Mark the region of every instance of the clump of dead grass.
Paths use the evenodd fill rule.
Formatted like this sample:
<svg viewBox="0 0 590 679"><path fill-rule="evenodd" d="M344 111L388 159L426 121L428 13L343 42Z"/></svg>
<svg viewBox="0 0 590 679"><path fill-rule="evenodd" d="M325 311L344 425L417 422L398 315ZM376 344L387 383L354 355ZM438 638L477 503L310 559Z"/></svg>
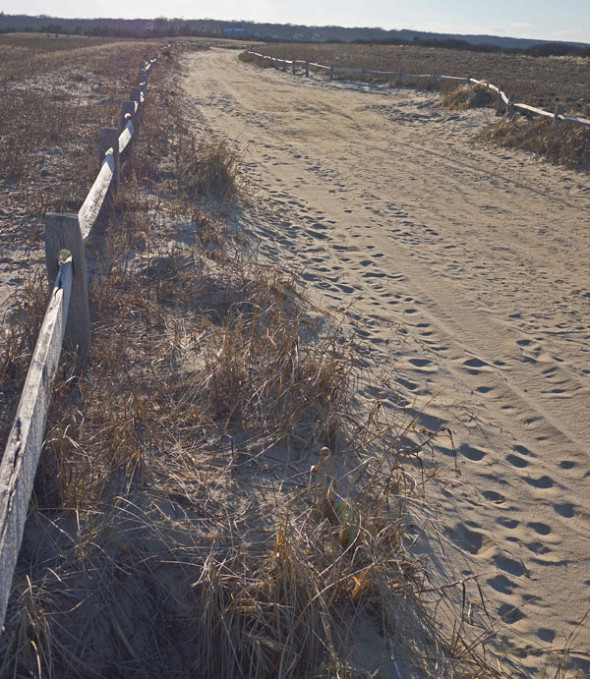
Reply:
<svg viewBox="0 0 590 679"><path fill-rule="evenodd" d="M530 152L555 164L562 165L577 171L588 172L590 168L590 130L586 127L565 122L560 123L558 127L554 127L550 119L542 118L532 121L517 115L512 121L501 120L478 135L477 139L483 142L490 142L506 148L515 148Z"/></svg>
<svg viewBox="0 0 590 679"><path fill-rule="evenodd" d="M478 85L473 86L469 85L463 85L443 95L443 104L450 109L459 110L464 110L474 108L482 108L495 104L496 96L489 90L485 87Z"/></svg>
<svg viewBox="0 0 590 679"><path fill-rule="evenodd" d="M240 194L238 179L242 160L241 153L238 147L226 139L210 139L198 141L190 140L188 144L179 145L175 161L175 173L177 177L179 193L192 203L197 196L206 194L223 203L234 201Z"/></svg>

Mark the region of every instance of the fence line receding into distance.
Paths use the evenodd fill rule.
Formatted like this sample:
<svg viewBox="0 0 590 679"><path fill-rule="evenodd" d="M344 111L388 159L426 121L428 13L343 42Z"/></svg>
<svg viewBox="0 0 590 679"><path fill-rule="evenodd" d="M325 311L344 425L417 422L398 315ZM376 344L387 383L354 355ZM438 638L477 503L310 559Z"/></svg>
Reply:
<svg viewBox="0 0 590 679"><path fill-rule="evenodd" d="M556 127L562 120L590 127L590 120L574 116L564 114L562 106L558 105L553 113L516 101L516 95L507 96L503 86L496 86L486 80L478 80L469 75L465 77L436 74L416 74L403 72L401 69L397 71L381 71L362 68L337 67L296 59L288 60L261 54L251 49L247 52L251 55L270 61L272 65L285 71L289 65L294 76L297 72L297 66L300 65L305 70L305 75L309 78L310 68L328 71L330 80L338 73L348 73L360 76L361 82L368 75L375 75L395 78L398 85L403 85L403 78L412 79L427 79L436 84L438 80L447 80L461 82L472 85L478 85L497 93L497 113L504 114L511 119L518 110L534 115L552 118Z"/></svg>
<svg viewBox="0 0 590 679"><path fill-rule="evenodd" d="M36 471L41 452L50 397L66 330L82 364L86 361L90 347L90 324L84 244L97 220L109 190L117 190L120 180L120 159L128 148L136 128L136 115L145 98L148 72L163 51L172 45L161 48L156 56L139 66L139 86L131 89L130 99L122 103L119 128L104 128L100 130L98 154L100 170L78 214L47 213L46 218L45 245L47 271L50 283L53 287L26 378L14 421L0 465L0 630L4 623L13 577L21 544Z"/></svg>

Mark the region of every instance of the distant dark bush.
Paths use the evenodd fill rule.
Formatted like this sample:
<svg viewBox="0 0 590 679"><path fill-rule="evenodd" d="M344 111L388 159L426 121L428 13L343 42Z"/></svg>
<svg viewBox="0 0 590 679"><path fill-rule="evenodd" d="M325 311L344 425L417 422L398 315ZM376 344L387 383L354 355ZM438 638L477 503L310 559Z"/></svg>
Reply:
<svg viewBox="0 0 590 679"><path fill-rule="evenodd" d="M539 57L554 56L575 56L590 57L590 48L564 43L555 42L553 43L543 43L530 47L525 52L531 56Z"/></svg>

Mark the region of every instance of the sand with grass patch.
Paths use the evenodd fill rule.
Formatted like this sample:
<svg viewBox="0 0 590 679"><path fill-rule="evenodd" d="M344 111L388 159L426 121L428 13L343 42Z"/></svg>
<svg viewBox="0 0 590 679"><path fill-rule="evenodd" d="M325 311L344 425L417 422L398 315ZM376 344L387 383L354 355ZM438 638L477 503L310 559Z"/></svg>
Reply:
<svg viewBox="0 0 590 679"><path fill-rule="evenodd" d="M495 119L491 110L451 112L442 108L436 96L403 89L339 83L259 69L239 62L235 51L213 50L186 56L186 108L198 129L224 134L243 145L246 173L251 183L251 205L235 218L258 243L261 256L299 271L315 303L343 317L359 338L358 360L365 363L373 385L383 382L383 388L363 387L367 400L383 394L385 408L416 423L413 440L428 440L430 430L440 432L421 454L425 472L438 477L427 485L429 504L420 521L427 537L416 531L416 546L431 560L433 585L466 579L462 626L474 637L496 635L492 643L511 676L553 674L568 648L572 676L590 674L590 627L579 624L590 607L590 479L588 472L588 404L590 400L590 238L586 216L590 208L590 179L537 161L530 155L470 145L470 138ZM444 616L456 615L463 601L463 584L445 591L455 608L441 608Z"/></svg>

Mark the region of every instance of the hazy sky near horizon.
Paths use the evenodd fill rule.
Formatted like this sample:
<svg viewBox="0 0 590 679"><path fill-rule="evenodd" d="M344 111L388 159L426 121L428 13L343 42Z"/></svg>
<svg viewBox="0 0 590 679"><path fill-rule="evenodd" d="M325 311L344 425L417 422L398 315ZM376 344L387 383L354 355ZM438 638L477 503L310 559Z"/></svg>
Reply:
<svg viewBox="0 0 590 679"><path fill-rule="evenodd" d="M249 20L263 22L315 25L376 26L388 29L408 29L450 33L499 35L517 37L590 42L590 0L464 0L315 0L251 0L245 3L239 0L218 0L214 3L196 2L192 0L168 0L164 3L154 0L95 0L91 3L82 3L71 0L2 0L0 8L4 13L86 18L101 17L124 18L151 18L160 17L194 19L210 18L228 20Z"/></svg>

